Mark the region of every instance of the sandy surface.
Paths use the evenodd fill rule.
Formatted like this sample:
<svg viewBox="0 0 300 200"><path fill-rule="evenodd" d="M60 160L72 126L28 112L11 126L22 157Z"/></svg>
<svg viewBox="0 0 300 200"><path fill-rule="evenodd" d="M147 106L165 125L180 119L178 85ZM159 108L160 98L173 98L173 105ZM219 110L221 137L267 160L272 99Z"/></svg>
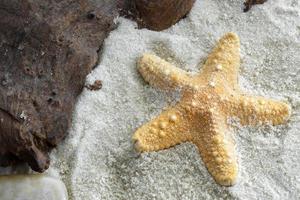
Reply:
<svg viewBox="0 0 300 200"><path fill-rule="evenodd" d="M255 6L249 13L242 13L242 0L198 0L189 16L173 27L160 33L147 30L138 30L135 23L124 19L118 19L119 26L106 40L100 64L86 79L90 83L99 78L103 83L103 88L98 91L84 91L78 101L73 117L73 122L69 136L52 154L53 161L51 170L59 172L68 189L72 200L121 199L217 199L300 199L300 23L300 2L296 0L269 0L266 4ZM162 109L178 99L178 94L170 94L151 87L145 83L136 69L136 59L145 52L152 52L189 71L197 72L208 54L221 36L228 31L235 31L241 37L241 53L242 61L240 77L240 84L243 89L252 93L287 101L293 106L292 116L287 125L278 126L242 127L237 123L233 126L236 140L240 169L239 179L236 185L228 188L217 185L207 171L194 145L188 142L167 150L139 155L134 152L131 137L138 127L160 113Z"/></svg>

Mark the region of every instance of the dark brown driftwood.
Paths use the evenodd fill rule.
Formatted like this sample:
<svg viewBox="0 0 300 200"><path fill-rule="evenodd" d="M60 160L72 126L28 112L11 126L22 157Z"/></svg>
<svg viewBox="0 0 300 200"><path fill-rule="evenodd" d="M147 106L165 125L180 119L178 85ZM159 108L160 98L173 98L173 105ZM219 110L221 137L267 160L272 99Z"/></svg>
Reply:
<svg viewBox="0 0 300 200"><path fill-rule="evenodd" d="M123 14L136 20L140 28L146 28L157 31L160 31L170 27L184 17L191 9L195 1L196 0L127 0L125 11Z"/></svg>
<svg viewBox="0 0 300 200"><path fill-rule="evenodd" d="M21 162L27 162L34 171L42 172L49 167L49 151L59 143L66 136L71 120L71 114L77 97L81 92L84 85L86 76L96 64L98 59L98 53L106 36L114 27L113 20L118 6L122 11L129 9L135 13L138 20L139 25L155 30L161 30L167 28L175 23L189 12L195 0L138 0L134 1L112 0L0 0L0 166L6 166ZM91 89L100 89L102 83L98 81Z"/></svg>
<svg viewBox="0 0 300 200"><path fill-rule="evenodd" d="M253 5L258 4L262 4L268 0L245 0L247 1L243 4L245 5L244 12L246 12L250 10Z"/></svg>
<svg viewBox="0 0 300 200"><path fill-rule="evenodd" d="M49 164L48 152L60 142L66 135L71 119L71 115L76 99L84 86L86 76L95 65L98 59L97 53L109 31L113 29L113 14L117 6L112 2L99 1L75 0L0 0L0 7L0 165L5 166L20 162L27 162L33 170L41 172L48 168Z"/></svg>

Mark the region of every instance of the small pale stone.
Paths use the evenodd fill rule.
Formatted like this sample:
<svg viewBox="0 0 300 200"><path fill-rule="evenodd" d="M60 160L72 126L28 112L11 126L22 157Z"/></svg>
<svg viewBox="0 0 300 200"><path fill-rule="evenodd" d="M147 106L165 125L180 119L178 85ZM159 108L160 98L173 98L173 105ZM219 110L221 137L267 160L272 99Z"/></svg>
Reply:
<svg viewBox="0 0 300 200"><path fill-rule="evenodd" d="M64 184L61 180L46 176L40 175L13 175L11 176L4 176L0 177L0 199L3 200L45 200L67 200L68 196L66 188Z"/></svg>

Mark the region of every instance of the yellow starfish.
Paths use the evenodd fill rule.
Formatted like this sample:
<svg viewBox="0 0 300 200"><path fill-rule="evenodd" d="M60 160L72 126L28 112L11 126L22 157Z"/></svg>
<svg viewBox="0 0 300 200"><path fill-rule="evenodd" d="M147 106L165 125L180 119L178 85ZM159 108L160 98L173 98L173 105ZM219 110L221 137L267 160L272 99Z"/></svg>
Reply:
<svg viewBox="0 0 300 200"><path fill-rule="evenodd" d="M156 118L139 128L135 133L133 137L137 150L141 152L148 151L156 151L170 147L180 143L189 141L195 144L198 148L201 156L209 172L220 185L229 186L235 184L238 172L238 165L235 153L235 144L228 127L227 119L230 117L238 117L243 125L249 124L253 125L270 122L274 125L284 123L289 118L291 110L290 106L282 102L261 97L249 96L241 92L238 85L238 74L240 63L240 44L238 36L233 33L227 33L219 42L207 59L199 74L194 76L176 67L154 55L144 54L138 61L138 69L144 79L152 85L160 88L169 89L180 88L182 92L182 97L179 103L163 112Z"/></svg>

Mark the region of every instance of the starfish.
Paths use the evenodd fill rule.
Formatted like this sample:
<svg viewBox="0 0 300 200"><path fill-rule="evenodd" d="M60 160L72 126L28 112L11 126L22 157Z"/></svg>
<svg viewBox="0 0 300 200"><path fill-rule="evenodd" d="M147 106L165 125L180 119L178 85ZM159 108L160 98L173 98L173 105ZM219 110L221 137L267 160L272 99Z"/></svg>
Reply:
<svg viewBox="0 0 300 200"><path fill-rule="evenodd" d="M153 86L168 90L178 88L180 89L182 95L181 99L175 106L171 106L164 111L157 117L139 128L133 135L136 149L140 152L145 152L156 151L168 148L184 142L192 142L197 146L202 159L205 164L207 169L217 183L224 186L230 186L236 183L238 172L238 165L233 136L229 128L228 118L233 117L239 118L242 125L259 125L263 123L270 123L273 125L281 124L287 121L291 112L290 106L286 103L258 96L253 96L242 93L238 85L238 75L240 63L240 44L239 37L234 33L228 33L220 39L217 45L207 59L199 74L193 75L181 69L176 67L154 55L149 54L145 54L138 60L137 65L139 71L145 80Z"/></svg>

